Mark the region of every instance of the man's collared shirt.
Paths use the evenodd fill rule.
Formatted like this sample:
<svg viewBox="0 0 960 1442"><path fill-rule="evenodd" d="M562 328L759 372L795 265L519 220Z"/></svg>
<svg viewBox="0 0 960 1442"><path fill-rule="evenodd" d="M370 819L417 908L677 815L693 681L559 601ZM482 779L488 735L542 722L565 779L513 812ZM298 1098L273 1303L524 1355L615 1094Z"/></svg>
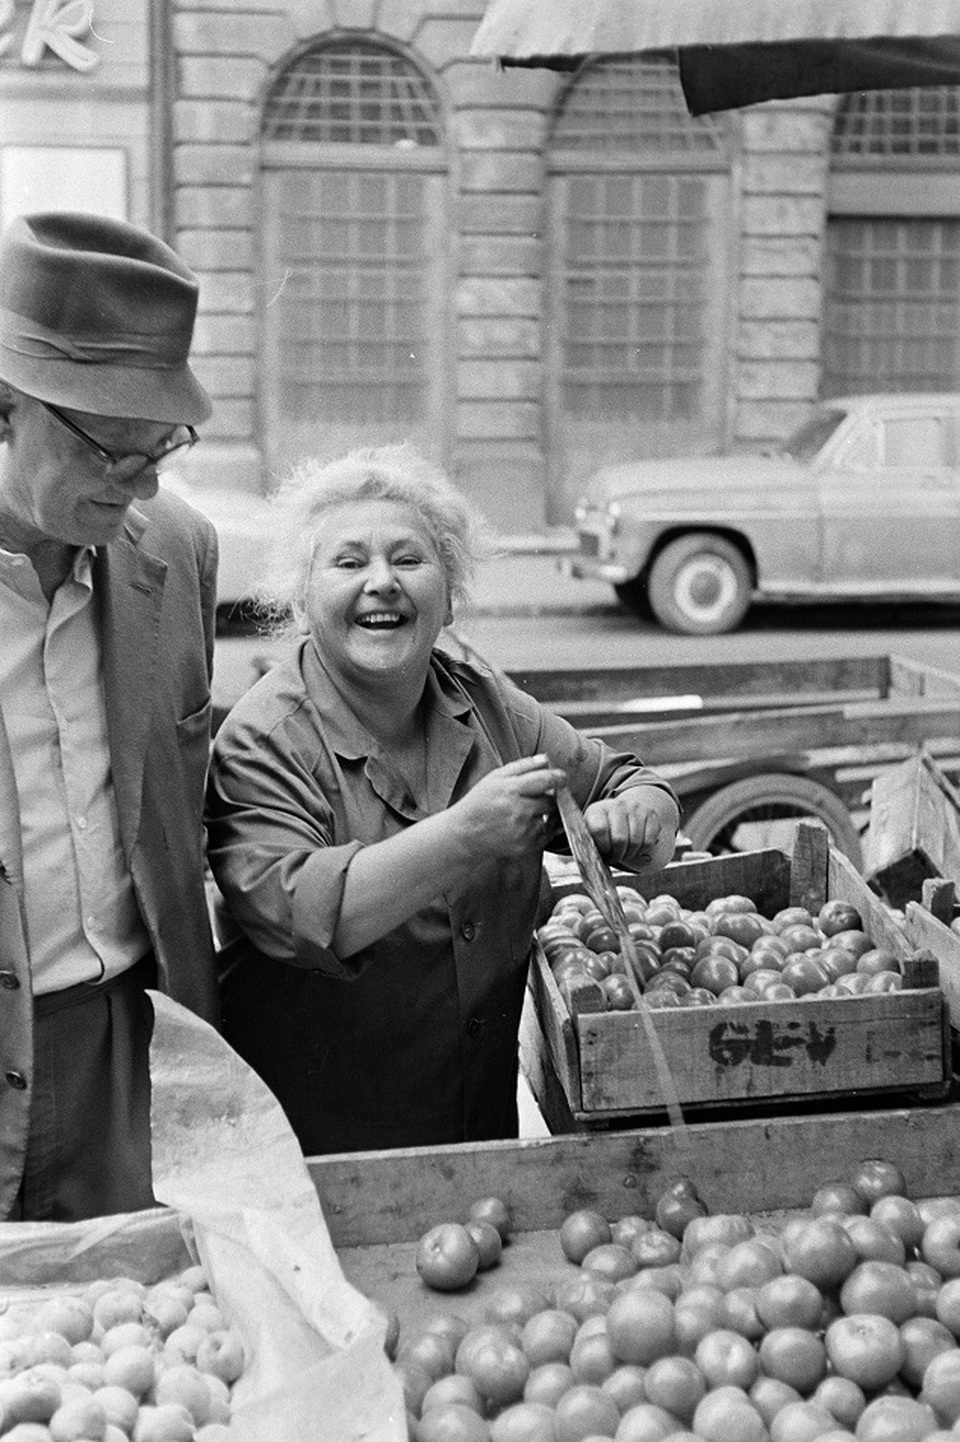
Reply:
<svg viewBox="0 0 960 1442"><path fill-rule="evenodd" d="M11 749L17 796L0 798L0 805L19 815L23 854L24 892L33 989L37 993L60 990L80 982L97 982L127 969L149 950L149 939L140 917L122 848L112 781L92 583L92 547L77 553L72 571L48 604L29 558L0 549L0 703Z"/></svg>

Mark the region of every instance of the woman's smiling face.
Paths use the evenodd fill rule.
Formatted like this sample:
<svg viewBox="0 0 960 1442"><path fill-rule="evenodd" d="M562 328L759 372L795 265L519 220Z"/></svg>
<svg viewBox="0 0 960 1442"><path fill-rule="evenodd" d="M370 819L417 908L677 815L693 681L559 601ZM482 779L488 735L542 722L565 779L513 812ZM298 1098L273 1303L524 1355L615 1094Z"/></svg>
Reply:
<svg viewBox="0 0 960 1442"><path fill-rule="evenodd" d="M331 671L349 681L365 683L378 678L404 681L426 676L430 654L441 630L451 619L447 577L431 535L413 506L378 499L333 506L321 514L305 598L306 617L319 651Z"/></svg>

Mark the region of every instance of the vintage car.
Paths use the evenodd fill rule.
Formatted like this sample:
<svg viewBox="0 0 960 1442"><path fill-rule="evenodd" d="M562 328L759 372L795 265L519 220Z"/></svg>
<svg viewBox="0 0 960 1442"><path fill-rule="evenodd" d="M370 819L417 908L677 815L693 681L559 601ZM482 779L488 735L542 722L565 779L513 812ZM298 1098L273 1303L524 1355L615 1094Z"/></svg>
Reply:
<svg viewBox="0 0 960 1442"><path fill-rule="evenodd" d="M622 603L637 614L652 612L665 628L681 633L710 634L735 630L753 600L793 601L960 600L960 394L899 394L842 397L819 403L804 424L779 448L766 454L731 454L643 460L607 466L597 471L576 511L577 547L559 561L575 577L608 580Z"/></svg>

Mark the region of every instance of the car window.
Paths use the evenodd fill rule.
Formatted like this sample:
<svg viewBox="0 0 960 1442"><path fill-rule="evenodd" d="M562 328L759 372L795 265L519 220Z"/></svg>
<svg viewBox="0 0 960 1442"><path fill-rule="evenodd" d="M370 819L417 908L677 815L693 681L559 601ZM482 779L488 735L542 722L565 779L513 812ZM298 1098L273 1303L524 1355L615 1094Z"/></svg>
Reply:
<svg viewBox="0 0 960 1442"><path fill-rule="evenodd" d="M811 461L845 418L845 411L835 407L818 407L811 415L784 443L783 450L794 459L800 461Z"/></svg>
<svg viewBox="0 0 960 1442"><path fill-rule="evenodd" d="M876 470L880 464L881 450L879 427L863 421L850 437L837 458L837 464L849 469Z"/></svg>
<svg viewBox="0 0 960 1442"><path fill-rule="evenodd" d="M882 450L883 464L890 467L941 467L947 463L947 452L945 430L942 420L938 416L894 417L883 422L883 443Z"/></svg>

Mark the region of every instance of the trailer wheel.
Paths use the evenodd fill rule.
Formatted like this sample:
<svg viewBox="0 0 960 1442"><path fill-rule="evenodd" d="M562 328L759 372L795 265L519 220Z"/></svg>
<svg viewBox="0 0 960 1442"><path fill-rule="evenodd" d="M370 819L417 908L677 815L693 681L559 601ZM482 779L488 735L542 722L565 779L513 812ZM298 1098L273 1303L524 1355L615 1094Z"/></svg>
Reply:
<svg viewBox="0 0 960 1442"><path fill-rule="evenodd" d="M717 855L771 847L791 851L796 823L803 818L821 822L829 832L831 841L859 870L863 860L860 838L849 812L837 796L824 785L807 777L788 773L768 773L748 777L719 789L682 822L682 831L690 840L694 849Z"/></svg>
<svg viewBox="0 0 960 1442"><path fill-rule="evenodd" d="M707 532L691 532L666 544L653 561L649 578L650 605L659 622L669 630L685 634L717 634L734 630L742 620L750 604L753 583L749 564L740 549L725 537Z"/></svg>

